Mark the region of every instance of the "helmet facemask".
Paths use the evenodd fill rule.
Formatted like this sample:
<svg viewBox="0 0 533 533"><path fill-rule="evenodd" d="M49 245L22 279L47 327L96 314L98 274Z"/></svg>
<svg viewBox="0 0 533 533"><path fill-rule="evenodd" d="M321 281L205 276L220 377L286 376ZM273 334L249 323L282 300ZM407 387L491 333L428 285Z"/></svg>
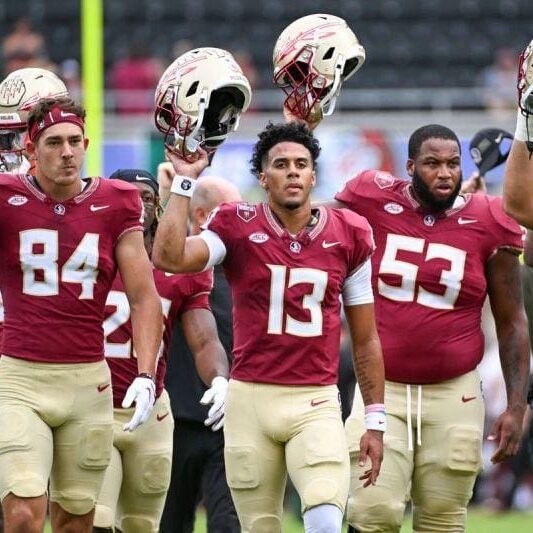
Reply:
<svg viewBox="0 0 533 533"><path fill-rule="evenodd" d="M0 129L0 172L7 173L13 173L24 172L27 161L24 150L23 137L24 133L20 131L9 129Z"/></svg>
<svg viewBox="0 0 533 533"><path fill-rule="evenodd" d="M326 77L319 74L313 69L313 63L317 50L312 44L303 48L297 56L274 75L274 83L284 91L287 97L283 105L292 113L303 120L313 122L333 113L337 97L339 93L344 69L344 59L340 54L335 65L333 80L330 82Z"/></svg>
<svg viewBox="0 0 533 533"><path fill-rule="evenodd" d="M526 120L527 135L530 140L533 136L533 124L530 124L530 120L533 115L533 40L521 53L519 57L518 78L517 88L518 90L518 105L520 111ZM533 153L533 142L526 140L526 145L530 153L530 158Z"/></svg>

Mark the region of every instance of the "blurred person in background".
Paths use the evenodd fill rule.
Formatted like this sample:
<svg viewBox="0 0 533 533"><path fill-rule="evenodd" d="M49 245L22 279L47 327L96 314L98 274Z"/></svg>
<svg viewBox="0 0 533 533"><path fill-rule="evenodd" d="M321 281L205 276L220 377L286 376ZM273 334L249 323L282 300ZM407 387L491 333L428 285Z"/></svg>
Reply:
<svg viewBox="0 0 533 533"><path fill-rule="evenodd" d="M33 29L30 19L26 17L22 17L15 22L13 30L3 38L2 45L2 51L4 62L4 69L7 74L17 69L32 66L45 66L42 62L46 60L46 51L44 39L42 34Z"/></svg>
<svg viewBox="0 0 533 533"><path fill-rule="evenodd" d="M132 329L129 304L120 275L116 276L107 299L103 326L105 338L104 351L111 373L114 407L113 452L97 502L94 521L94 532L111 532L116 527L119 531L157 533L170 480L173 442L173 419L168 395L164 388L168 349L174 325L179 319L183 333L180 341L190 346L193 372L198 372L205 383L210 383L219 376L227 377L228 365L225 352L218 338L214 320L209 307L208 297L212 286L212 275L210 271L194 275L172 275L153 269L155 284L162 303L164 319L164 332L157 368L154 410L143 426L132 434L123 431L123 426L131 416L131 408L122 408L128 384L136 373L135 347L132 342ZM120 169L109 177L131 183L137 188L144 207L144 242L147 253L151 255L153 239L156 230L159 201L157 181L150 173L141 169ZM223 413L216 397L204 386L203 394L192 399L195 404L202 398L214 404L216 413L207 413L210 406L203 410L201 421L218 429L222 422ZM183 442L178 442L177 447L185 446Z"/></svg>
<svg viewBox="0 0 533 533"><path fill-rule="evenodd" d="M193 533L197 506L202 501L206 511L207 531L211 533L240 533L240 526L226 479L224 460L224 436L222 430L214 431L203 423L207 416L207 407L198 403L206 391L206 386L199 376L194 364L194 358L186 343L181 324L175 323L165 384L169 393L174 419L174 447L171 479L161 525L161 533ZM195 235L199 234L212 209L225 202L237 202L243 200L235 186L222 178L205 176L199 180L190 204L190 234ZM216 265L213 270L214 284L209 299L210 306L216 321L217 330L230 364L233 345L231 293L221 265ZM174 173L171 162L161 164L158 170L158 178L163 204L167 202Z"/></svg>
<svg viewBox="0 0 533 533"><path fill-rule="evenodd" d="M510 48L500 48L495 54L493 63L484 70L480 80L480 84L483 90L483 102L488 110L495 113L509 111L515 109L516 103L516 89L515 85L516 77L516 54L514 50Z"/></svg>
<svg viewBox="0 0 533 533"><path fill-rule="evenodd" d="M116 112L120 114L129 114L150 113L153 108L153 91L163 71L161 60L150 55L145 43L135 42L130 46L127 58L120 59L112 66L109 78L109 88L115 92Z"/></svg>

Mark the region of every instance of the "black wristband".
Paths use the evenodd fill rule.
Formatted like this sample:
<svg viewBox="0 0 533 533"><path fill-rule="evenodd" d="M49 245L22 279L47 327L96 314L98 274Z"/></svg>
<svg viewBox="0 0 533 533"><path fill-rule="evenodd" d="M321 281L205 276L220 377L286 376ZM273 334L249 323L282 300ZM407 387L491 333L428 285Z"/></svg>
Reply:
<svg viewBox="0 0 533 533"><path fill-rule="evenodd" d="M152 380L155 384L155 379L153 375L149 373L145 372L141 372L143 373L139 373L137 377L143 378L147 378Z"/></svg>

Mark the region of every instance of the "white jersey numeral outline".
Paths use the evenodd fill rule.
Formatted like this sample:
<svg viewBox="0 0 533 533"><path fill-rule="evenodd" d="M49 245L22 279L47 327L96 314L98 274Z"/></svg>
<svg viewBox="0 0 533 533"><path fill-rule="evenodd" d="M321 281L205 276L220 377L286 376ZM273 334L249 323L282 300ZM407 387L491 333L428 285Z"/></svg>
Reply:
<svg viewBox="0 0 533 533"><path fill-rule="evenodd" d="M380 265L378 279L378 293L391 300L403 302L410 302L415 301L421 305L431 308L445 310L453 309L460 292L464 276L467 252L458 248L438 243L427 243L427 248L425 255L425 261L436 259L444 259L450 263L450 270L443 269L439 281L445 288L445 292L441 294L434 293L425 289L417 283L418 265L397 259L398 251L405 251L422 254L426 246L426 239L393 234L388 234L384 253ZM379 276L385 274L393 274L401 277L401 284L397 286L387 284Z"/></svg>
<svg viewBox="0 0 533 533"><path fill-rule="evenodd" d="M19 235L20 239L19 255L21 268L23 276L23 293L34 296L56 296L59 292L59 283L77 283L81 285L81 291L79 299L92 299L98 274L99 248L99 234L91 233L85 234L74 251L61 268L61 277L59 273L58 257L59 251L59 239L57 230L38 229L22 230ZM41 245L44 249L39 253L34 251L36 245ZM42 273L43 280L37 279L37 272Z"/></svg>
<svg viewBox="0 0 533 533"><path fill-rule="evenodd" d="M132 350L132 342L131 338L122 343L109 342L108 337L130 320L130 308L128 299L126 293L122 291L111 290L108 295L106 302L106 306L114 307L115 311L110 314L103 322L104 338L104 353L105 357L116 358L136 358L135 349ZM172 301L166 298L160 297L162 306L162 311L165 318L168 318ZM162 339L158 353L158 358L162 356L164 352L164 342Z"/></svg>
<svg viewBox="0 0 533 533"><path fill-rule="evenodd" d="M280 265L267 265L271 272L270 301L268 320L268 333L280 335L284 333L300 337L313 337L322 335L323 329L323 317L321 305L325 295L328 279L328 272L310 268L295 268L289 269L288 288L298 284L311 284L313 288L311 294L303 295L302 307L310 312L310 321L303 322L291 317L289 313L284 312L285 283L287 278L287 267ZM286 315L285 330L283 328L284 317Z"/></svg>

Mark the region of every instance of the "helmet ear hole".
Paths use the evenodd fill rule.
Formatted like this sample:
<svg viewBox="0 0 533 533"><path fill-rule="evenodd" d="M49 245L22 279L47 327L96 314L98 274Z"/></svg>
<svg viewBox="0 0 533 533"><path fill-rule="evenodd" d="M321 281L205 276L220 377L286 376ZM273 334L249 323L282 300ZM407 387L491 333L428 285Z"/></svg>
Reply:
<svg viewBox="0 0 533 533"><path fill-rule="evenodd" d="M192 83L187 92L186 97L189 97L196 93L199 83L199 81L198 80L193 83Z"/></svg>
<svg viewBox="0 0 533 533"><path fill-rule="evenodd" d="M322 58L324 60L328 60L332 58L333 57L334 49L335 51L334 47L329 47L327 51L325 53Z"/></svg>

